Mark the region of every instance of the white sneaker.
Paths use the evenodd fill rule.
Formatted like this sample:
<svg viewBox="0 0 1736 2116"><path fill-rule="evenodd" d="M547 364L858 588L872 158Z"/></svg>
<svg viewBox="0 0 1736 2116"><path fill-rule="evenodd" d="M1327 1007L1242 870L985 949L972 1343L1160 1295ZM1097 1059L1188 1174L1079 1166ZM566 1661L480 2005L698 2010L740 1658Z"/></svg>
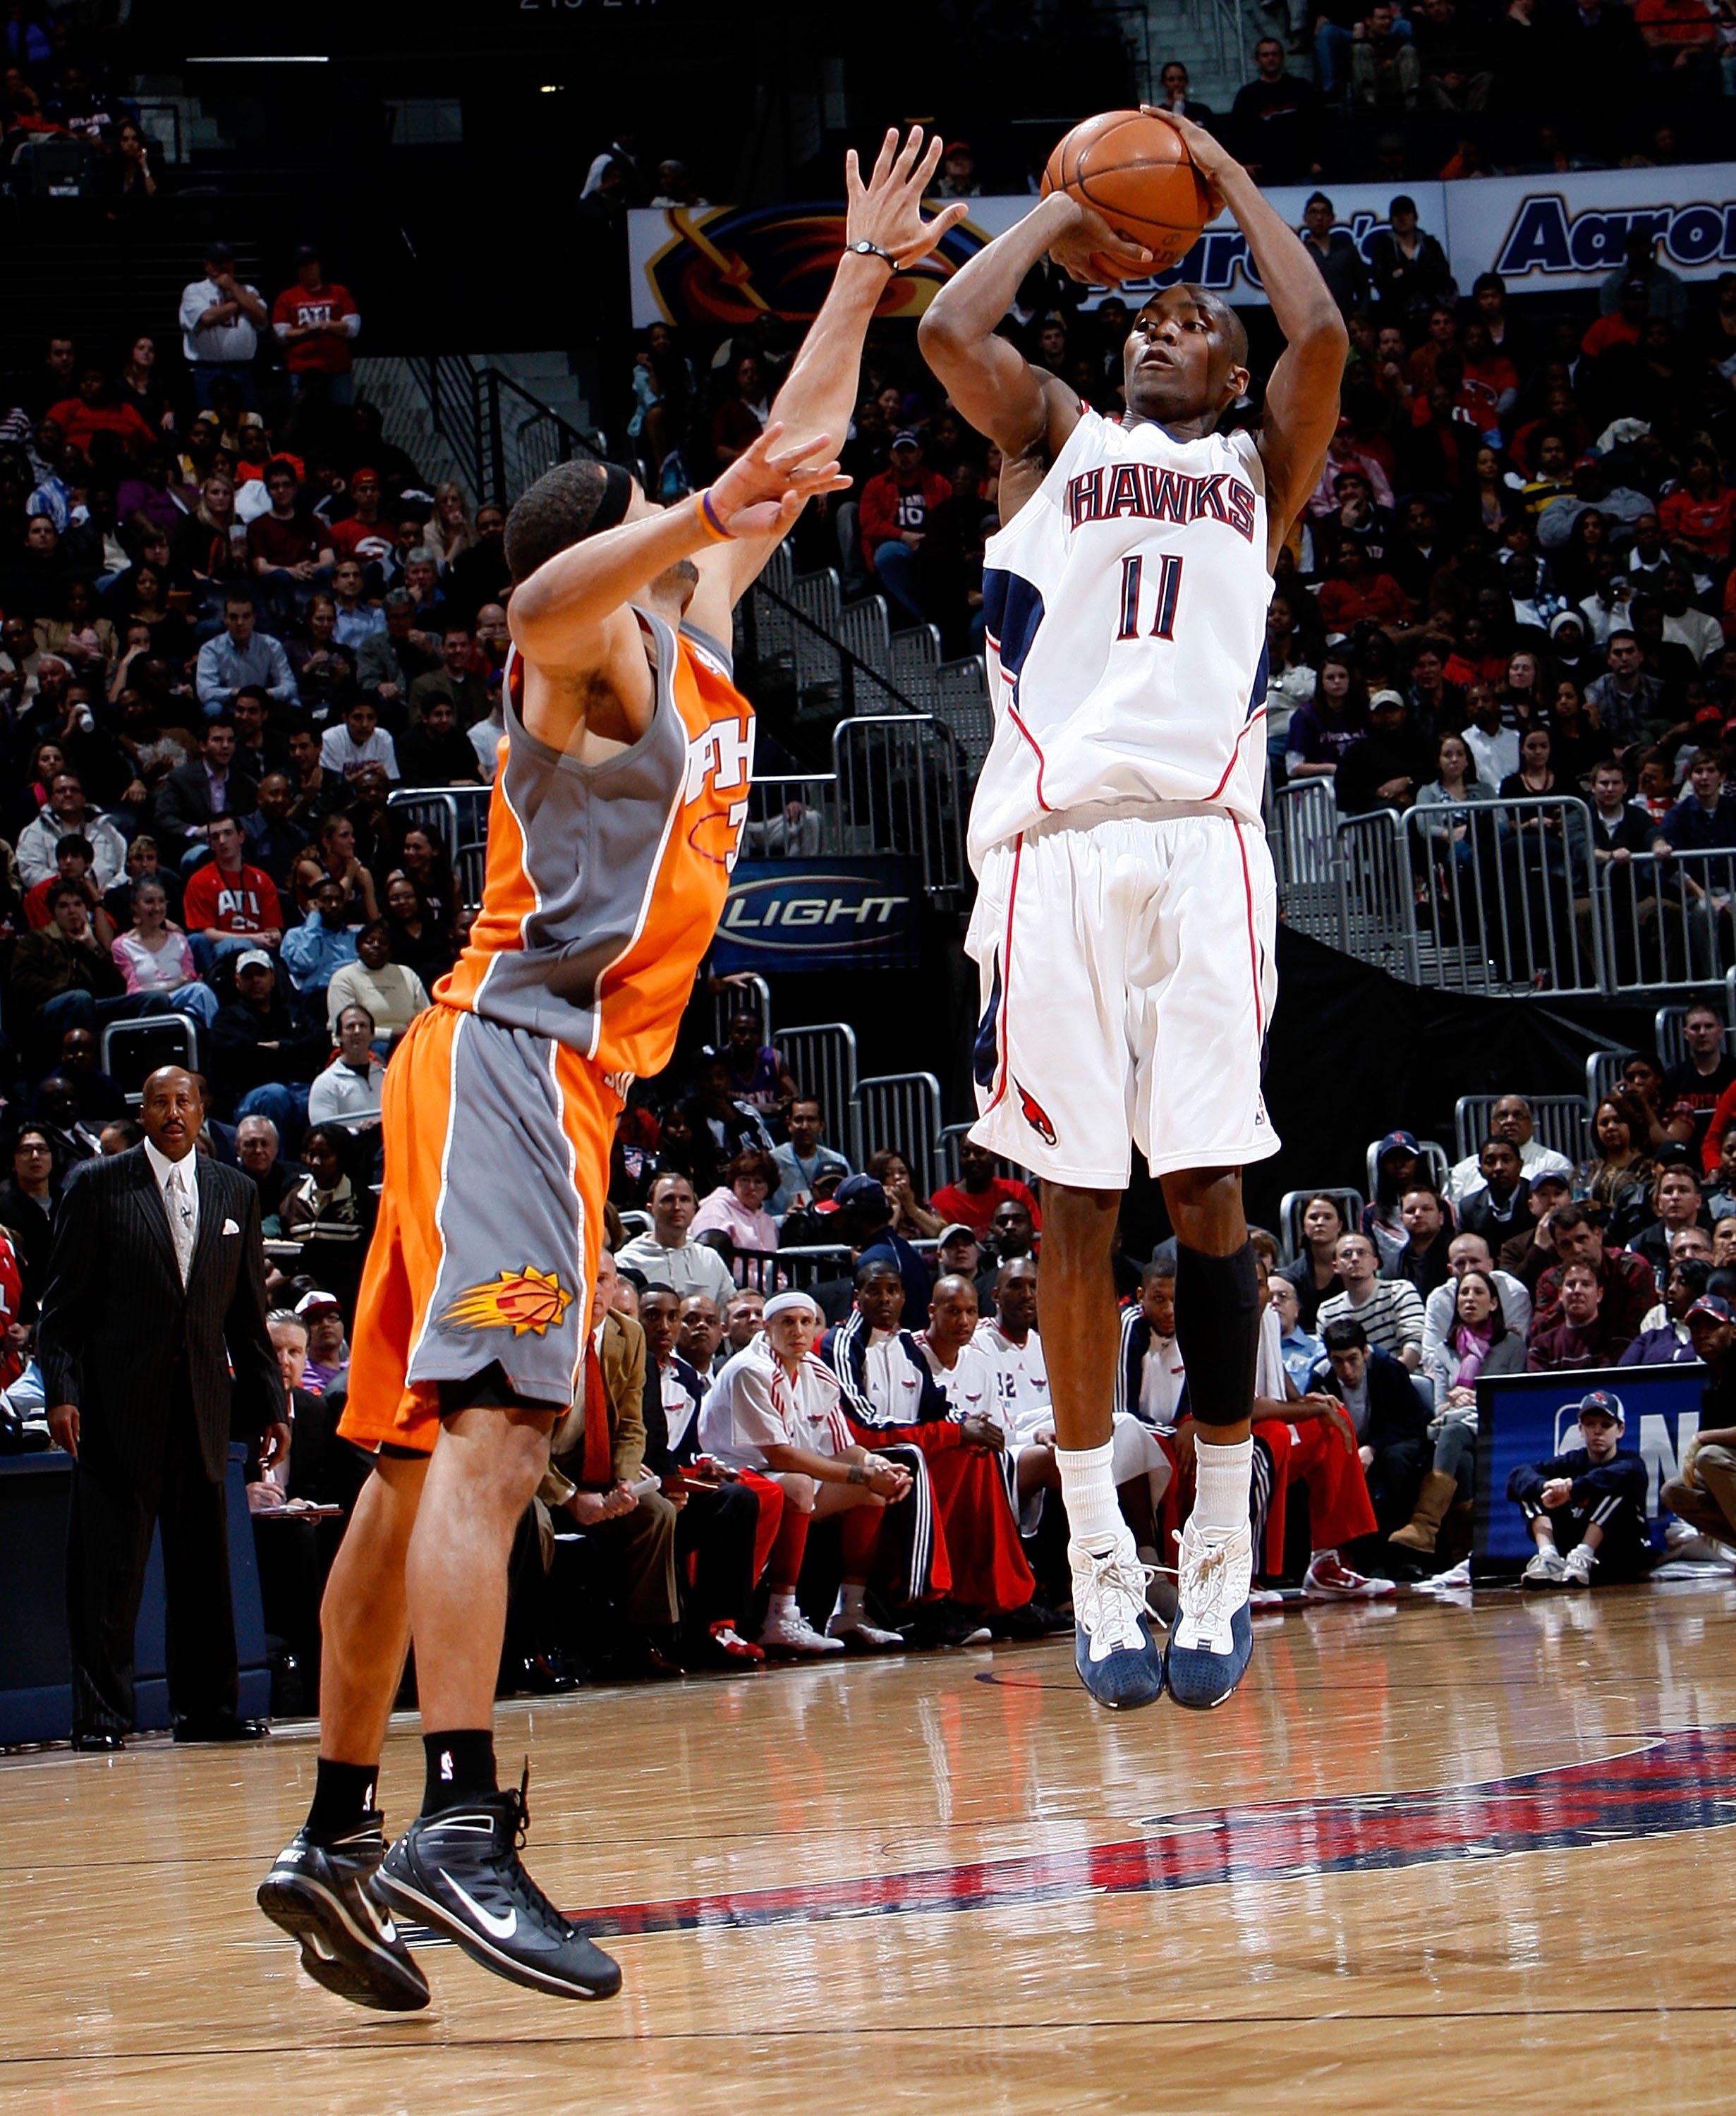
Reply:
<svg viewBox="0 0 1736 2116"><path fill-rule="evenodd" d="M1396 1596L1396 1585L1389 1580L1364 1576L1345 1565L1336 1550L1315 1553L1311 1558L1303 1581L1304 1597L1312 1599L1370 1599Z"/></svg>
<svg viewBox="0 0 1736 2116"><path fill-rule="evenodd" d="M1162 1694L1164 1660L1150 1632L1146 1594L1155 1570L1141 1562L1130 1535L1123 1530L1107 1552L1095 1552L1075 1540L1068 1544L1074 1595L1075 1670L1089 1695L1107 1709L1133 1709L1153 1702Z"/></svg>
<svg viewBox="0 0 1736 2116"><path fill-rule="evenodd" d="M1284 1594L1276 1589L1255 1587L1250 1592L1250 1608L1255 1611L1282 1610L1284 1606Z"/></svg>
<svg viewBox="0 0 1736 2116"><path fill-rule="evenodd" d="M1595 1552L1582 1543L1575 1547L1563 1562L1560 1584L1569 1588L1589 1588L1598 1561Z"/></svg>
<svg viewBox="0 0 1736 2116"><path fill-rule="evenodd" d="M900 1633L880 1629L868 1623L864 1617L836 1611L827 1624L827 1640L841 1641L847 1650L865 1653L883 1653L905 1650L905 1641Z"/></svg>
<svg viewBox="0 0 1736 2116"><path fill-rule="evenodd" d="M770 1658L822 1658L845 1652L844 1640L818 1633L810 1626L797 1605L792 1603L785 1609L769 1614L758 1641Z"/></svg>
<svg viewBox="0 0 1736 2116"><path fill-rule="evenodd" d="M1123 1534L1107 1553L1095 1553L1076 1541L1069 1541L1068 1552L1073 1585L1075 1623L1089 1640L1088 1656L1092 1663L1100 1663L1117 1650L1143 1652L1149 1640L1139 1620L1148 1614L1145 1589L1158 1569L1142 1562L1130 1537Z"/></svg>
<svg viewBox="0 0 1736 2116"><path fill-rule="evenodd" d="M1667 1524L1665 1532L1668 1559L1736 1568L1736 1551L1711 1535L1694 1529L1692 1524L1678 1519Z"/></svg>
<svg viewBox="0 0 1736 2116"><path fill-rule="evenodd" d="M1525 1568L1522 1576L1522 1585L1532 1588L1553 1587L1564 1583L1565 1565L1558 1550L1552 1545L1540 1548Z"/></svg>

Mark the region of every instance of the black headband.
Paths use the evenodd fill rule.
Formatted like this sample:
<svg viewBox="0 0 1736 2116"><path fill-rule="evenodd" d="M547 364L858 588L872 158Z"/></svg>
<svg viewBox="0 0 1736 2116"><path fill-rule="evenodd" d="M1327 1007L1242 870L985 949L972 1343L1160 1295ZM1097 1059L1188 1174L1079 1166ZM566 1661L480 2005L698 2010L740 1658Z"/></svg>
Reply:
<svg viewBox="0 0 1736 2116"><path fill-rule="evenodd" d="M601 533L619 525L624 518L632 495L633 481L630 472L610 462L602 464L606 476L605 490L585 533L587 536Z"/></svg>

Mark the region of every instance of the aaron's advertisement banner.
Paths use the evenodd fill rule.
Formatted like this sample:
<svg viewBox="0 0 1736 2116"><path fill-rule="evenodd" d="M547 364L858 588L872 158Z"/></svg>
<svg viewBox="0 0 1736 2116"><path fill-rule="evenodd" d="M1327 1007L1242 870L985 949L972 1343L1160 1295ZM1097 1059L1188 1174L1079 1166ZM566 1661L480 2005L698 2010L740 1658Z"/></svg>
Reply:
<svg viewBox="0 0 1736 2116"><path fill-rule="evenodd" d="M1645 233L1658 260L1687 279L1707 278L1736 267L1736 162L1676 167L1397 185L1334 184L1328 188L1340 226L1365 248L1385 228L1390 197L1401 190L1416 200L1421 228L1441 241L1462 292L1485 270L1499 271L1515 294L1591 288L1620 264L1628 235ZM767 312L799 324L817 312L843 245L844 207L837 202L638 210L629 215L629 244L635 325L662 320L734 329ZM971 215L922 266L890 282L878 313L883 317L917 317L940 285L979 248L1031 209L1030 196L993 196L971 200ZM1235 302L1259 303L1265 299L1241 232L1226 218L1214 223L1175 270L1121 290L1130 302L1178 279L1208 286ZM1312 186L1289 186L1267 194L1278 210L1297 228Z"/></svg>

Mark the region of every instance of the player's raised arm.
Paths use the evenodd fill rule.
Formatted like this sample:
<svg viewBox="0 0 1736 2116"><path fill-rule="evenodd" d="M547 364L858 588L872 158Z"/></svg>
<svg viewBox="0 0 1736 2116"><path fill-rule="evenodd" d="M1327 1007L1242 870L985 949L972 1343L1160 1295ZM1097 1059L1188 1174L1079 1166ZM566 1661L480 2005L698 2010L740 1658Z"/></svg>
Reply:
<svg viewBox="0 0 1736 2116"><path fill-rule="evenodd" d="M540 705L535 732L559 748L610 694L619 714L603 712L610 735L630 740L649 727L656 698L637 623L628 605L673 567L735 540L775 539L785 534L809 498L845 484L824 437L790 445L774 421L710 488L666 510L649 501L628 473L614 466L570 464L559 479L541 481L508 519L507 558L519 580L509 604L509 623L517 650L567 702L553 717ZM613 499L625 513L617 526L587 536L573 512L587 502L592 516ZM550 556L536 564L539 540L550 548ZM616 481L624 481L624 501L615 495Z"/></svg>
<svg viewBox="0 0 1736 2116"><path fill-rule="evenodd" d="M1259 447L1268 479L1269 557L1274 557L1318 481L1339 415L1339 393L1349 339L1342 319L1326 283L1304 250L1301 240L1262 195L1251 176L1210 133L1171 111L1145 106L1147 115L1161 118L1180 132L1199 171L1241 228L1286 345L1267 385Z"/></svg>
<svg viewBox="0 0 1736 2116"><path fill-rule="evenodd" d="M1029 362L1011 340L997 334L1027 274L1047 254L1079 278L1097 278L1088 260L1096 252L1125 264L1130 274L1149 264L1150 252L1117 236L1102 218L1065 193L1057 192L982 250L941 290L922 317L918 339L925 358L966 422L995 441L1005 459L1001 485L1002 522L1028 499L1077 422L1081 406L1075 393L1053 375Z"/></svg>
<svg viewBox="0 0 1736 2116"><path fill-rule="evenodd" d="M925 222L921 203L943 151L938 135L923 150L923 128L915 126L900 147L896 127L886 131L872 172L864 182L854 150L846 154L846 242L831 288L771 407L771 417L783 426L785 448L823 443L827 457L839 453L854 411L865 334L891 278L926 256L951 229L968 216L968 206L952 204ZM763 568L785 529L741 540L734 548L700 561L702 578L692 609L694 623L721 636L727 632L726 614Z"/></svg>

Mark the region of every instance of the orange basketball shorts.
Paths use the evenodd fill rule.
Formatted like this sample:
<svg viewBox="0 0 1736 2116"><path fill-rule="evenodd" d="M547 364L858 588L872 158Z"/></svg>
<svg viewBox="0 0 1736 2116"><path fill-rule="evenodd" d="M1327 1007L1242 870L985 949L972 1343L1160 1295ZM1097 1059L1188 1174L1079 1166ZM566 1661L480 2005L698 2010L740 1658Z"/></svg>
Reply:
<svg viewBox="0 0 1736 2116"><path fill-rule="evenodd" d="M387 1069L382 1104L384 1177L381 1208L358 1297L347 1405L338 1428L344 1438L370 1450L384 1442L431 1452L438 1433L438 1386L499 1364L513 1391L564 1410L578 1386L602 1230L611 1143L621 1099L596 1066L560 1042L437 1002L414 1020Z"/></svg>

